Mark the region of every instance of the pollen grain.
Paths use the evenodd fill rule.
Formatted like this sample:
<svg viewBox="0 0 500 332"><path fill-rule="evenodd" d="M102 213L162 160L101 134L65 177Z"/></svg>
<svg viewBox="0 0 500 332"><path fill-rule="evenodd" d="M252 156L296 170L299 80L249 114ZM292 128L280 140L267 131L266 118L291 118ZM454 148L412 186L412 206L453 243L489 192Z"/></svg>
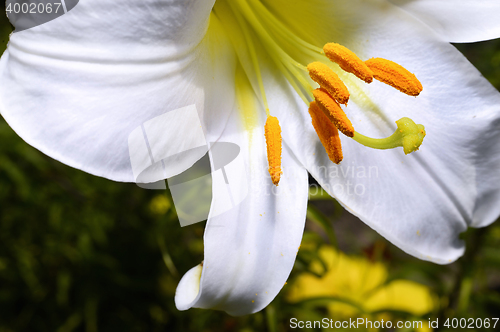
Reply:
<svg viewBox="0 0 500 332"><path fill-rule="evenodd" d="M313 90L313 95L315 100L319 107L325 114L332 123L345 135L349 137L354 137L354 129L351 122L346 115L338 103L330 96L326 90L320 88Z"/></svg>
<svg viewBox="0 0 500 332"><path fill-rule="evenodd" d="M282 172L281 167L282 144L281 129L278 119L273 116L268 116L266 121L265 128L265 136L266 140L269 171L272 181L274 185L278 186Z"/></svg>
<svg viewBox="0 0 500 332"><path fill-rule="evenodd" d="M395 88L400 91L411 96L418 96L423 89L422 85L415 75L400 65L392 61L381 58L373 58L366 61L365 63L373 72L376 79Z"/></svg>
<svg viewBox="0 0 500 332"><path fill-rule="evenodd" d="M338 103L346 105L349 99L349 91L345 85L335 72L326 65L320 62L312 62L307 67L310 77L330 94Z"/></svg>
<svg viewBox="0 0 500 332"><path fill-rule="evenodd" d="M360 79L370 84L373 80L373 72L368 67L362 60L358 58L356 54L347 48L343 46L336 43L329 43L323 46L323 50L325 54L331 61L336 63L345 71L353 74Z"/></svg>
<svg viewBox="0 0 500 332"><path fill-rule="evenodd" d="M343 160L343 156L339 134L338 130L332 122L328 118L320 108L315 101L311 101L309 109L309 113L312 119L312 123L320 140L328 155L330 160L336 164L338 164Z"/></svg>

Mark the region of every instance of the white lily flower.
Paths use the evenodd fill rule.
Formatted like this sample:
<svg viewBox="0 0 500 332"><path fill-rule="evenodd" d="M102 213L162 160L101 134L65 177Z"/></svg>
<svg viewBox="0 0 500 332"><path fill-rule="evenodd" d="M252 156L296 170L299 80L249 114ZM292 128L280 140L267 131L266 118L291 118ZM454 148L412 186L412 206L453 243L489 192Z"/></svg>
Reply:
<svg viewBox="0 0 500 332"><path fill-rule="evenodd" d="M348 210L409 254L438 263L455 261L465 249L457 236L469 226L482 227L492 223L500 213L500 172L500 95L449 42L474 41L500 37L500 2L493 0L390 0L320 0L296 1L274 0L154 0L132 1L81 0L75 8L56 20L12 35L0 64L0 110L4 118L25 141L62 163L114 180L134 182L127 144L128 134L147 120L171 110L195 104L200 114L208 141L232 142L239 145L247 167L249 196L239 205L223 215L210 216L206 227L204 263L188 271L178 286L175 302L180 311L194 307L221 309L235 316L260 311L280 292L293 266L304 227L308 190L308 172ZM304 69L313 61L323 62L342 78L350 92L349 106L344 108L355 129L354 140L360 137L357 132L376 137L387 137L397 129L393 122L406 116L424 125L427 136L420 150L406 157L402 149L372 150L347 137L341 136L344 159L339 166L332 164L313 127L304 101L312 101L307 86L316 87ZM372 57L390 59L416 74L424 89L416 99L374 80L370 85L343 71L321 54L321 47L330 41L344 45L364 61ZM283 140L281 162L278 154L269 157L273 182L283 168L277 195L271 189L264 129L267 113L279 119ZM214 200L220 198L223 184L214 180ZM182 134L170 131L169 142L181 144ZM196 159L180 161L182 170L191 166ZM368 138L363 143L377 147L378 142ZM268 147L279 142L271 137Z"/></svg>

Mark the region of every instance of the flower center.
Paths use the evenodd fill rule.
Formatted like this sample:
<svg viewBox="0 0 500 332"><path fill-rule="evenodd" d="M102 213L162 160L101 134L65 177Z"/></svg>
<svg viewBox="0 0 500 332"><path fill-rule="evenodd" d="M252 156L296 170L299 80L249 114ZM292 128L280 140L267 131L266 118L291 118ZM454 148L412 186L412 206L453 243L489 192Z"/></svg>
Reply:
<svg viewBox="0 0 500 332"><path fill-rule="evenodd" d="M239 62L250 82L254 82L254 89L266 111L267 119L265 126L265 132L269 170L273 184L278 185L282 173L281 166L281 157L282 147L281 130L278 119L271 114L268 104L261 72L259 58L263 53L270 58L308 108L315 130L331 161L337 164L343 160L339 131L364 146L377 149L389 149L402 146L405 154L418 150L425 136L424 126L415 124L412 120L406 117L396 121L397 128L393 135L382 139L375 139L357 133L340 104L347 106L350 96L349 90L334 69L336 65L349 75L353 75L368 84L372 83L374 78L410 96L418 96L423 87L416 76L395 62L380 58L374 58L364 61L344 46L334 43L327 43L322 49L303 40L294 33L258 0L218 0L213 10L214 15L219 19L232 42L238 56ZM320 87L315 89L311 86L316 84ZM308 59L305 65L303 59Z"/></svg>

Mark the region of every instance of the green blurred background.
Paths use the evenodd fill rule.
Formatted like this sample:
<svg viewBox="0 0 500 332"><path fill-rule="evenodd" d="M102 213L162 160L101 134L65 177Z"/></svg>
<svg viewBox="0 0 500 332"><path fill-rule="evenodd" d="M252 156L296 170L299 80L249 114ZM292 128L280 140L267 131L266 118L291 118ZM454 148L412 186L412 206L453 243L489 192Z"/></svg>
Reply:
<svg viewBox="0 0 500 332"><path fill-rule="evenodd" d="M270 306L257 314L235 318L221 312L197 309L181 312L174 307L175 288L183 273L203 259L203 222L181 229L167 192L144 190L135 185L111 182L65 166L45 156L22 141L0 117L0 332L15 331L107 331L289 331L291 317L308 320L323 318L346 319L350 317L399 320L443 320L448 317L481 318L500 316L500 226L498 222L487 228L469 231L463 235L467 243L467 255L451 265L441 266L419 260L405 254L340 207L335 201L326 196L314 196L310 203L304 241L288 283ZM494 86L500 89L500 40L457 46ZM5 48L12 27L3 15L0 22L1 51Z"/></svg>

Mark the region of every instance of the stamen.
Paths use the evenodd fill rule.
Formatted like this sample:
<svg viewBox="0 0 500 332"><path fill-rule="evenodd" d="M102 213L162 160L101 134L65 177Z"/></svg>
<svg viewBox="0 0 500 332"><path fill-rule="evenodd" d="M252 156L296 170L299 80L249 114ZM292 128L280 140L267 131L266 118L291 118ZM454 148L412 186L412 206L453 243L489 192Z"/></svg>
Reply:
<svg viewBox="0 0 500 332"><path fill-rule="evenodd" d="M309 43L300 38L291 31L275 16L258 0L250 0L251 4L256 7L256 11L263 19L263 23L269 24L275 32L282 35L283 37L304 48L315 53L315 55L319 55L322 53L322 49Z"/></svg>
<svg viewBox="0 0 500 332"><path fill-rule="evenodd" d="M349 99L349 92L347 88L344 83L340 79L337 74L326 65L320 62L312 62L307 67L310 77L330 94L338 103L346 105Z"/></svg>
<svg viewBox="0 0 500 332"><path fill-rule="evenodd" d="M326 56L332 61L336 63L345 71L353 74L360 79L370 84L373 80L373 73L363 61L356 56L356 54L345 47L336 43L329 43L323 46L323 50Z"/></svg>
<svg viewBox="0 0 500 332"><path fill-rule="evenodd" d="M270 113L267 98L265 91L262 77L255 47L253 41L246 23L237 10L234 14L241 27L244 37L247 46L258 83L262 99L266 113L269 117Z"/></svg>
<svg viewBox="0 0 500 332"><path fill-rule="evenodd" d="M381 58L373 58L366 61L365 63L373 72L376 79L397 89L402 92L411 96L418 96L423 89L422 85L416 76L400 65L392 61Z"/></svg>
<svg viewBox="0 0 500 332"><path fill-rule="evenodd" d="M342 161L343 157L339 131L363 145L379 149L386 149L402 146L406 154L416 151L422 143L425 136L425 128L421 125L416 125L411 119L403 118L397 121L398 129L392 136L382 139L373 139L355 132L352 124L339 104L347 104L351 94L340 77L350 79L349 75L331 69L325 61L325 56L337 64L345 71L352 74L369 84L375 78L409 95L416 96L422 91L422 85L414 75L401 66L391 61L379 58L373 58L364 62L344 46L334 43L326 44L322 49L307 42L296 35L259 0L230 0L217 2L213 10L215 15L224 25L236 50L241 66L240 71L244 70L254 89L260 96L267 115L265 131L269 172L274 185L278 186L282 173L282 140L280 124L277 118L270 115L259 58L265 56L270 58L301 99L308 105L312 123L331 161L338 164ZM320 89L312 90L311 83L307 76L320 85ZM349 89L359 88L357 82L352 82ZM263 47L261 53L257 52L259 47ZM310 63L307 67L302 63Z"/></svg>
<svg viewBox="0 0 500 332"><path fill-rule="evenodd" d="M281 134L281 130L278 119L273 116L268 116L266 121L265 128L265 136L266 140L269 171L272 181L274 185L278 186L282 172L281 169L282 140Z"/></svg>
<svg viewBox="0 0 500 332"><path fill-rule="evenodd" d="M326 90L321 88L313 90L313 95L317 103L320 108L334 125L345 135L349 137L354 137L354 129L350 121L338 103L330 96Z"/></svg>
<svg viewBox="0 0 500 332"><path fill-rule="evenodd" d="M309 113L312 119L312 123L320 140L328 155L330 160L336 164L338 164L343 160L343 156L339 134L338 130L319 107L315 101L311 101L309 109Z"/></svg>
<svg viewBox="0 0 500 332"><path fill-rule="evenodd" d="M255 33L259 36L261 41L265 44L269 51L269 54L280 70L285 75L300 97L307 103L307 99L294 81L295 78L303 87L309 87L305 77L301 75L300 69L305 70L303 65L296 61L281 48L267 31L260 21L257 15L253 11L246 1L242 0L236 0L232 1L228 1L228 3L234 12L241 12L245 18L252 27ZM294 76L293 77L289 75L290 73Z"/></svg>
<svg viewBox="0 0 500 332"><path fill-rule="evenodd" d="M417 150L421 145L426 134L424 126L420 124L416 125L414 121L406 117L404 117L397 121L396 122L398 129L389 137L381 139L376 139L367 137L356 132L353 139L359 143L368 147L379 149L390 149L402 146L406 155Z"/></svg>

